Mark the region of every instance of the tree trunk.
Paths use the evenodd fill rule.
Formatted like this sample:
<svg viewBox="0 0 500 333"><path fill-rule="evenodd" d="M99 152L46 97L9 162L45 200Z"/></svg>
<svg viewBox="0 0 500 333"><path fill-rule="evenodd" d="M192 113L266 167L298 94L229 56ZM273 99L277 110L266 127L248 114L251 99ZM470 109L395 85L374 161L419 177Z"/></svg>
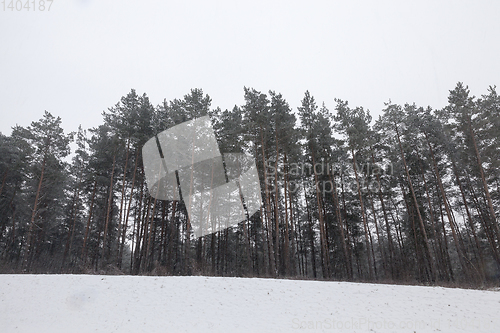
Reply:
<svg viewBox="0 0 500 333"><path fill-rule="evenodd" d="M285 242L284 246L285 264L285 275L290 275L290 255L289 232L289 227L288 204L288 178L287 157L285 152L284 157L285 172L284 179L284 192L285 214Z"/></svg>
<svg viewBox="0 0 500 333"><path fill-rule="evenodd" d="M135 159L135 165L133 174L131 187L127 210L125 216L124 227L123 225L122 232L121 241L120 245L120 249L118 257L118 267L121 268L123 255L124 247L128 225L129 216L131 208L131 204L133 200L133 195L135 186L136 174L139 163L138 164L139 149L137 149Z"/></svg>
<svg viewBox="0 0 500 333"><path fill-rule="evenodd" d="M377 241L379 250L382 260L385 275L387 275L387 260L385 255L384 250L383 242L380 236L377 220L375 207L374 206L373 198L371 194L370 194L369 198L373 215L375 228L376 228Z"/></svg>
<svg viewBox="0 0 500 333"><path fill-rule="evenodd" d="M118 227L117 236L117 245L118 243L116 254L118 267L122 266L121 265L121 241L123 222L123 213L125 193L126 183L127 170L129 157L130 143L130 137L127 141L126 159L122 179L122 184L121 199L119 211Z"/></svg>
<svg viewBox="0 0 500 333"><path fill-rule="evenodd" d="M35 224L35 220L37 215L38 203L42 186L44 175L46 163L46 157L45 155L42 164L41 174L35 198L34 206L32 212L30 224L26 246L27 248L25 252L25 268L29 271L31 264L31 256L33 251L32 246L32 240L33 228Z"/></svg>
<svg viewBox="0 0 500 333"><path fill-rule="evenodd" d="M459 260L464 270L464 273L467 274L467 269L465 264L463 260L465 256L463 252L461 251L458 237L457 232L453 223L453 218L451 214L451 210L449 206L446 194L444 188L433 152L432 147L429 142L428 143L432 158L434 171L438 185L438 186L445 209L447 215L455 245Z"/></svg>
<svg viewBox="0 0 500 333"><path fill-rule="evenodd" d="M97 176L96 179L94 183L94 188L92 193L91 204L89 208L89 216L87 222L82 249L82 259L85 263L87 258L86 245L90 229L90 226L92 218L94 205L95 198L97 187Z"/></svg>
<svg viewBox="0 0 500 333"><path fill-rule="evenodd" d="M309 230L309 238L311 250L311 260L313 273L313 277L316 278L317 276L316 259L316 255L314 238L314 231L311 213L308 202L308 199L306 193L305 185L303 183L304 189L304 195L306 206Z"/></svg>
<svg viewBox="0 0 500 333"><path fill-rule="evenodd" d="M337 221L339 229L340 229L342 246L344 254L344 266L346 270L346 274L349 281L353 279L352 266L352 261L348 251L346 241L346 237L342 220L340 205L338 198L336 183L334 174L329 172L329 178L333 188L332 195L333 200L336 211Z"/></svg>
<svg viewBox="0 0 500 333"><path fill-rule="evenodd" d="M72 218L71 216L72 223L70 228L68 228L68 234L62 261L61 268L63 268L67 257L70 252L71 247L73 239L75 226L76 222L76 214L78 206L78 202L79 198L81 182L81 171L80 173L78 183L73 199L72 208Z"/></svg>
<svg viewBox="0 0 500 333"><path fill-rule="evenodd" d="M260 128L261 141L262 157L264 172L264 180L266 200L265 214L267 230L267 239L269 251L269 255L270 267L272 275L275 276L277 275L276 263L274 257L274 248L272 239L270 241L272 229L270 225L270 197L267 178L267 174L265 152L263 134L262 128Z"/></svg>
<svg viewBox="0 0 500 333"><path fill-rule="evenodd" d="M108 252L110 251L106 251L107 243L107 236L110 218L110 215L113 198L113 187L114 175L116 160L116 149L113 157L113 161L112 170L109 189L109 194L107 208L105 226L103 240L103 251L102 253L103 263L106 257L106 252L110 253Z"/></svg>
<svg viewBox="0 0 500 333"><path fill-rule="evenodd" d="M278 203L279 198L278 179L277 181L278 175L277 171L279 156L278 143L277 130L275 137L276 143L276 154L274 182L274 207L275 229L275 256L276 266L278 274L280 273L282 263L281 262L281 258L279 238L280 231L279 226L279 201Z"/></svg>
<svg viewBox="0 0 500 333"><path fill-rule="evenodd" d="M377 172L376 176L378 185L378 194L382 209L384 218L386 231L388 239L389 257L389 262L391 273L391 277L394 281L395 275L394 262L395 258L394 251L394 246L392 236L388 219L382 193L382 186L380 176ZM370 147L372 162L375 166L375 160L373 151L372 147Z"/></svg>
<svg viewBox="0 0 500 333"><path fill-rule="evenodd" d="M319 190L319 181L315 166L316 166L314 150L313 152L311 148L312 157L314 178L318 209L319 222L320 228L320 244L322 260L321 260L323 272L323 278L330 276L329 268L328 251L326 244L326 234L324 220L322 204L322 197Z"/></svg>
<svg viewBox="0 0 500 333"><path fill-rule="evenodd" d="M433 260L426 231L420 211L418 203L413 186L404 154L397 125L395 122L395 127L396 133L401 155L410 189L413 199L415 207L418 217L420 226L424 237L425 247L426 253L430 264L430 268L431 278L433 282L435 279L435 273L434 260Z"/></svg>
<svg viewBox="0 0 500 333"><path fill-rule="evenodd" d="M496 218L495 212L493 206L492 200L489 191L485 176L481 159L477 145L473 128L472 127L471 118L469 115L468 119L468 123L473 143L475 153L478 165L480 172L482 182L485 194L487 199L489 211L491 216L492 223L495 229L497 237L500 242L500 233Z"/></svg>
<svg viewBox="0 0 500 333"><path fill-rule="evenodd" d="M369 270L369 276L370 280L373 280L374 274L373 272L372 259L370 251L371 245L370 247L370 242L368 234L368 227L361 191L357 169L357 165L355 157L354 151L351 147L351 152L353 161L353 165L355 176L357 186L357 190L360 203L363 223L364 228L365 240ZM373 260L374 262L374 257Z"/></svg>

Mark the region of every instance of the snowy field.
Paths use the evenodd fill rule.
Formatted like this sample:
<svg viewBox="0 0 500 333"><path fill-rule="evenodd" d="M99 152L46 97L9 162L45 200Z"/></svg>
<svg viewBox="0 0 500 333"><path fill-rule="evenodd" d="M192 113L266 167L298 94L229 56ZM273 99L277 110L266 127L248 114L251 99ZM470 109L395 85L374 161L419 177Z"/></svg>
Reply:
<svg viewBox="0 0 500 333"><path fill-rule="evenodd" d="M500 292L441 288L330 282L260 279L197 277L148 277L77 275L0 275L0 332L65 332L247 332L500 332Z"/></svg>

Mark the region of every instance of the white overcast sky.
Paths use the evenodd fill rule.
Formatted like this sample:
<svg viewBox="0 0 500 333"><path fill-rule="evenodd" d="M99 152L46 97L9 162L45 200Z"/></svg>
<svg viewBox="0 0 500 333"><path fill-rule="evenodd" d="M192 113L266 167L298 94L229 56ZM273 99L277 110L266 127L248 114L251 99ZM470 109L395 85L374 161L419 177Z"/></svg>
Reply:
<svg viewBox="0 0 500 333"><path fill-rule="evenodd" d="M294 109L299 105L305 91L309 90L319 103L324 101L331 110L335 107L334 98L348 100L350 105L367 107L375 118L389 99L397 103L414 102L420 105L441 108L447 103L448 92L461 80L468 85L474 95L485 94L489 85L500 85L500 0L452 1L291 1L158 1L54 0L50 11L19 11L0 8L0 132L10 135L10 128L17 124L25 126L40 118L45 110L63 118L63 126L67 131L76 130L80 123L85 128L97 126L102 122L101 112L116 103L133 88L141 94L146 92L155 106L165 99L182 98L192 88L201 88L212 97L214 107L228 108L243 104L243 86L251 87L264 92L271 90L280 91Z"/></svg>

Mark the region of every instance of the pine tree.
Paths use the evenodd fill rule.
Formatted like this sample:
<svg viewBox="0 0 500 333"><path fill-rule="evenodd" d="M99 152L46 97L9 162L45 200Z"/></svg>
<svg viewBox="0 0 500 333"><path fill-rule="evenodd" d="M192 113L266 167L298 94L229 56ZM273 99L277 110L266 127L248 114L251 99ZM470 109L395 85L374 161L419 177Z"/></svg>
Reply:
<svg viewBox="0 0 500 333"><path fill-rule="evenodd" d="M54 236L57 240L57 235L50 235L52 229L57 226L57 218L61 208L60 201L64 196L64 187L66 163L62 160L70 153L69 145L74 134L65 134L61 126L61 118L52 116L49 112L45 111L44 116L38 121L25 128L19 127L14 128L12 136L32 147L30 152L31 168L30 172L33 182L27 185L31 189L32 198L31 214L23 256L25 270L29 271L35 258L40 256L43 252L49 250L49 237Z"/></svg>

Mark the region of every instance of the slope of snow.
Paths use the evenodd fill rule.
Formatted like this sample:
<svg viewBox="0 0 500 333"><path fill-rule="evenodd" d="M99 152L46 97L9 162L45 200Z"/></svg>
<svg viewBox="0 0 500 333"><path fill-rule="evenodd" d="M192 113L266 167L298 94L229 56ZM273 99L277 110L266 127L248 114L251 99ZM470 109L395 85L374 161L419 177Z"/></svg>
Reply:
<svg viewBox="0 0 500 333"><path fill-rule="evenodd" d="M500 332L500 292L427 287L311 281L205 277L149 277L78 275L0 275L0 332L65 332L320 332Z"/></svg>

